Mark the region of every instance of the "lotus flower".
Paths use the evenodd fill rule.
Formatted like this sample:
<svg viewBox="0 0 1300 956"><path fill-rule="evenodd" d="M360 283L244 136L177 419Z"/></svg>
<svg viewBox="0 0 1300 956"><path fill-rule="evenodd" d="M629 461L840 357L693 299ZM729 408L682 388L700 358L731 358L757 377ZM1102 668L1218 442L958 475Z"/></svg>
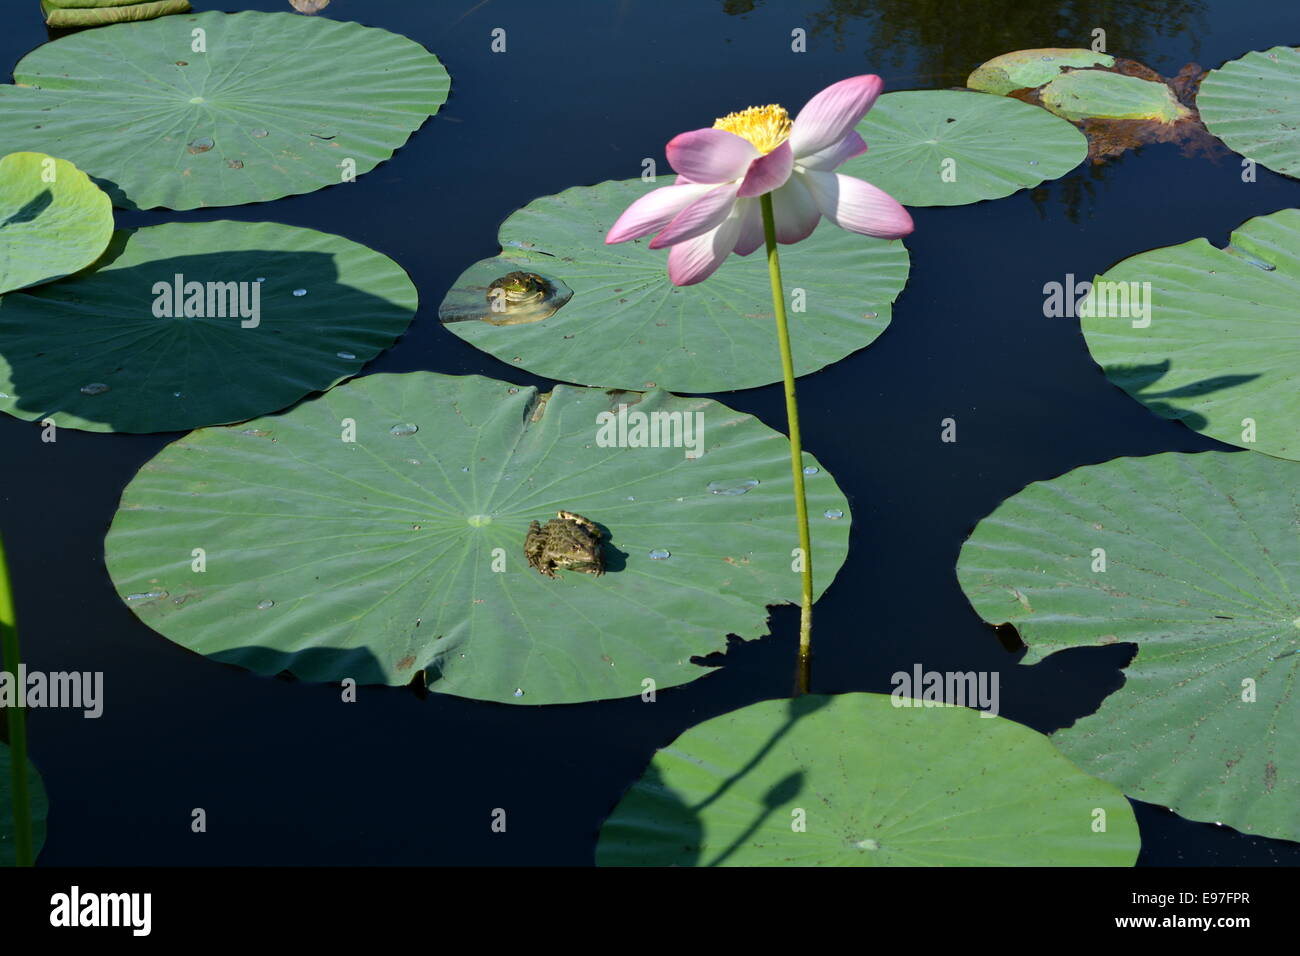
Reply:
<svg viewBox="0 0 1300 956"><path fill-rule="evenodd" d="M681 133L666 145L667 160L678 175L674 185L659 188L636 201L622 214L606 236L606 244L618 243L657 233L650 248L669 247L669 280L680 287L707 279L731 252L747 256L765 243L759 197L771 192L777 241L787 245L808 237L823 216L844 229L881 238L900 238L914 229L908 212L887 193L862 180L833 172L845 161L866 152L867 145L854 128L879 96L884 82L876 75L862 75L836 82L813 97L792 121L780 105L753 107L718 119L713 127Z"/></svg>

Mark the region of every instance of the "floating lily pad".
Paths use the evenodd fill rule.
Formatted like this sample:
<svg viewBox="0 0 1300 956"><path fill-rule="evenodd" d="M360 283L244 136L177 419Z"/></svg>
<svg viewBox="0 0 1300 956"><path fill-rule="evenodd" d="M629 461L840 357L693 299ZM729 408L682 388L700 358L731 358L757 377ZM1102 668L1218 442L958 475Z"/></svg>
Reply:
<svg viewBox="0 0 1300 956"><path fill-rule="evenodd" d="M962 549L957 571L962 587L981 617L992 624L1013 623L1028 646L1027 664L1063 648L1126 642L1139 645L1122 688L1105 699L1097 712L1052 735L1059 748L1083 769L1117 785L1134 798L1170 807L1189 819L1222 822L1249 833L1299 840L1300 699L1295 685L1300 666L1300 549L1296 523L1300 465L1262 455L1239 453L1165 454L1082 467L1054 480L1033 483L982 520Z"/></svg>
<svg viewBox="0 0 1300 956"><path fill-rule="evenodd" d="M58 425L94 431L147 432L181 430L208 424L239 421L282 408L311 392L323 390L352 375L399 336L415 314L418 293L399 265L381 254L338 236L280 224L219 221L160 225L116 232L107 253L94 270L0 299L0 411L28 420L53 419Z"/></svg>
<svg viewBox="0 0 1300 956"><path fill-rule="evenodd" d="M422 373L362 377L284 413L238 426L197 430L166 448L129 483L107 539L106 563L120 595L154 630L202 654L265 674L286 670L308 680L404 685L420 674L436 692L527 705L623 697L687 682L710 672L691 658L724 650L728 633L751 639L767 633L768 605L800 600L800 575L791 570L797 541L787 439L756 420L710 400L558 387L547 398L497 380ZM604 576L561 570L553 580L528 565L522 547L531 522L544 523L562 510L581 514L603 530ZM808 475L817 590L827 587L845 558L848 539L848 503L828 473ZM629 429L639 420L703 430L655 432L663 446L679 437L688 447L634 447L603 444L600 416L624 404ZM205 571L194 571L194 548L204 549ZM691 435L703 436L690 459Z"/></svg>
<svg viewBox="0 0 1300 956"><path fill-rule="evenodd" d="M1198 110L1207 128L1233 150L1285 175L1300 177L1300 50L1280 45L1264 52L1252 52L1209 73L1202 82L1197 98Z"/></svg>
<svg viewBox="0 0 1300 956"><path fill-rule="evenodd" d="M1044 48L1015 51L988 60L969 75L966 85L972 89L1002 95L1018 89L1039 87L1060 75L1063 67L1083 68L1098 65L1109 67L1115 65L1115 57L1085 49Z"/></svg>
<svg viewBox="0 0 1300 956"><path fill-rule="evenodd" d="M307 192L363 174L391 156L446 99L450 80L437 58L409 38L360 25L287 13L207 13L114 25L61 38L32 51L15 67L15 86L0 86L0 150L33 149L65 157L102 182L117 206L184 209L256 202Z"/></svg>
<svg viewBox="0 0 1300 956"><path fill-rule="evenodd" d="M1096 118L1105 119L1154 120L1164 123L1174 123L1191 115L1189 110L1180 104L1169 86L1163 83L1101 70L1075 70L1062 75L1041 88L1041 102L1044 107L1065 119L1076 121Z"/></svg>
<svg viewBox="0 0 1300 956"><path fill-rule="evenodd" d="M1131 807L1118 790L1075 769L1041 734L1000 717L987 718L966 707L897 707L891 695L856 693L761 702L699 724L657 753L645 775L629 791L602 828L596 854L600 865L973 866L1132 866L1139 850L1139 834Z"/></svg>
<svg viewBox="0 0 1300 956"><path fill-rule="evenodd" d="M93 263L106 248L113 230L112 206L106 194L70 162L38 153L19 152L0 158L0 294L66 276Z"/></svg>
<svg viewBox="0 0 1300 956"><path fill-rule="evenodd" d="M192 9L189 0L153 0L149 2L138 2L134 0L41 0L41 7L49 27L59 29L97 27L115 23L145 20L167 15L187 13Z"/></svg>
<svg viewBox="0 0 1300 956"><path fill-rule="evenodd" d="M10 867L15 865L15 838L13 812L11 751L7 744L0 742L0 867ZM32 830L33 856L38 856L45 839L48 802L40 776L35 767L28 761L27 774Z"/></svg>
<svg viewBox="0 0 1300 956"><path fill-rule="evenodd" d="M632 389L663 388L681 392L714 392L762 386L782 379L766 262L762 254L730 257L707 282L687 287L674 287L667 278L667 250L648 250L645 239L607 247L603 237L626 207L658 184L627 180L575 188L531 202L502 223L499 238L504 252L468 268L443 301L439 314L449 331L506 362L548 378L587 385ZM808 240L781 249L797 375L809 374L871 343L889 323L892 303L906 282L910 258L901 242L867 238L823 223ZM521 324L496 325L489 298L490 283L515 271L535 273L550 281L562 302L553 315Z"/></svg>
<svg viewBox="0 0 1300 956"><path fill-rule="evenodd" d="M907 206L951 206L998 198L1064 175L1086 158L1087 139L1069 124L1022 102L974 91L904 91L882 95L857 128L870 147L866 153L843 164L837 171L872 182Z"/></svg>
<svg viewBox="0 0 1300 956"><path fill-rule="evenodd" d="M1114 382L1159 415L1183 421L1189 427L1227 443L1288 459L1300 459L1300 210L1287 209L1248 221L1232 233L1230 246L1220 250L1202 237L1179 245L1152 250L1124 260L1097 279L1114 285L1095 290L1083 309L1100 313L1081 317L1082 329L1092 354ZM1149 326L1132 306L1139 298L1150 305Z"/></svg>

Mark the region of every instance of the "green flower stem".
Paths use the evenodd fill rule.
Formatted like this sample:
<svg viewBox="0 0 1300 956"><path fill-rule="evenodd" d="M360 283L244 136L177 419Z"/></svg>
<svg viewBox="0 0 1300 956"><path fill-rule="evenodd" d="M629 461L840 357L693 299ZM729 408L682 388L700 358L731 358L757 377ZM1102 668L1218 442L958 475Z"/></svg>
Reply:
<svg viewBox="0 0 1300 956"><path fill-rule="evenodd" d="M21 704L6 708L10 753L13 812L15 839L15 861L17 866L33 866L33 854L30 799L28 787L25 712ZM0 651L0 661L5 669L16 677L20 659L14 607L2 542L0 542Z"/></svg>
<svg viewBox="0 0 1300 956"><path fill-rule="evenodd" d="M761 206L769 271L783 372L795 501L802 555L802 594L796 695L808 693L810 686L812 606L813 598L812 555L802 461L802 452L795 384L795 377L779 262L771 193L761 195Z"/></svg>

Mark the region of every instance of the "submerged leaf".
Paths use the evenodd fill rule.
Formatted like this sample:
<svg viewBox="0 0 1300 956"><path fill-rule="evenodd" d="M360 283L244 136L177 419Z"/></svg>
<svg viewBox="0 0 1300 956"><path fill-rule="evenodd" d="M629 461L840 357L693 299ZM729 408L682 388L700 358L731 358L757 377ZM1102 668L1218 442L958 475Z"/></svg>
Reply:
<svg viewBox="0 0 1300 956"><path fill-rule="evenodd" d="M0 867L11 867L15 865L15 840L12 795L11 766L12 754L8 745L0 740ZM48 803L42 779L36 768L28 760L27 777L32 827L33 856L38 856L45 840Z"/></svg>

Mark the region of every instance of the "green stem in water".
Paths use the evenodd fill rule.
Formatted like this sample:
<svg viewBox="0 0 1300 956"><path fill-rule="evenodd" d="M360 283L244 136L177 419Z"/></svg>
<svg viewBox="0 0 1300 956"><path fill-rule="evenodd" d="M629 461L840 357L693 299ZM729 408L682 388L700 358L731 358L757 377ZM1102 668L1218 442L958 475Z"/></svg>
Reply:
<svg viewBox="0 0 1300 956"><path fill-rule="evenodd" d="M33 849L30 798L28 786L25 710L19 703L6 708L10 754L13 813L15 840L15 861L17 866L33 866ZM17 679L18 665L20 659L14 607L2 542L0 542L0 651L0 664Z"/></svg>
<svg viewBox="0 0 1300 956"><path fill-rule="evenodd" d="M796 695L808 693L810 684L812 603L813 599L812 555L803 470L801 442L795 386L795 377L779 262L771 193L765 193L760 198L768 264L782 365L791 454L791 460L802 563L802 594Z"/></svg>

